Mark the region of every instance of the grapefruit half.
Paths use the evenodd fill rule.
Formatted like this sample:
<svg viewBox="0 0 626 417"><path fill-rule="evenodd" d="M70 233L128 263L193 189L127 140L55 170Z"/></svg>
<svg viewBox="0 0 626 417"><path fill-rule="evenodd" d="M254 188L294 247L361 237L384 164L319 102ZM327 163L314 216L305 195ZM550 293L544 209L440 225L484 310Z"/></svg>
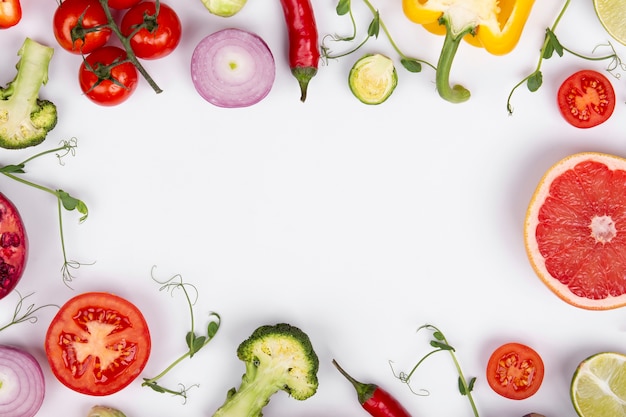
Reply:
<svg viewBox="0 0 626 417"><path fill-rule="evenodd" d="M626 305L626 159L612 155L594 152L585 152L568 156L551 167L544 175L534 193L527 209L524 228L525 246L531 265L541 280L559 297L572 305L589 310L608 310Z"/></svg>

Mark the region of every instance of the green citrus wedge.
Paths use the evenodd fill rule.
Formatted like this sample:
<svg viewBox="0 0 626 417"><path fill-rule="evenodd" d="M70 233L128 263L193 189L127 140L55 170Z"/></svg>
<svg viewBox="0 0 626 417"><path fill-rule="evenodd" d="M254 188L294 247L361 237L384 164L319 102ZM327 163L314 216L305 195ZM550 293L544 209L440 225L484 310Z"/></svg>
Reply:
<svg viewBox="0 0 626 417"><path fill-rule="evenodd" d="M580 417L596 417L600 416L621 417L626 416L626 355L612 352L603 352L591 356L581 362L573 375L570 392L574 408Z"/></svg>
<svg viewBox="0 0 626 417"><path fill-rule="evenodd" d="M594 0L593 2L596 13L602 25L611 36L619 42L626 45L626 0Z"/></svg>

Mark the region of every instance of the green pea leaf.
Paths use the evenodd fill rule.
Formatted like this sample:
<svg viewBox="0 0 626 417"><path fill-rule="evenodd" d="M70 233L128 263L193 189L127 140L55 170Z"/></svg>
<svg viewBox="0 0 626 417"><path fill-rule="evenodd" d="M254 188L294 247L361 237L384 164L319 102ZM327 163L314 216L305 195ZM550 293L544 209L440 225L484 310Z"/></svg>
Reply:
<svg viewBox="0 0 626 417"><path fill-rule="evenodd" d="M543 80L541 71L536 71L528 77L527 83L526 83L529 90L529 91L534 92L538 90L541 87Z"/></svg>
<svg viewBox="0 0 626 417"><path fill-rule="evenodd" d="M475 377L471 378L469 382L467 383L467 387L466 389L466 384L463 383L463 379L459 376L458 381L459 392L463 395L465 396L467 395L473 390L476 379Z"/></svg>
<svg viewBox="0 0 626 417"><path fill-rule="evenodd" d="M433 340L433 341L430 342L430 345L436 348L442 349L443 350L454 351L455 349L451 346L445 343Z"/></svg>
<svg viewBox="0 0 626 417"><path fill-rule="evenodd" d="M404 68L408 70L409 72L416 73L421 72L422 68L422 64L415 59L411 58L402 58L401 61L400 61Z"/></svg>
<svg viewBox="0 0 626 417"><path fill-rule="evenodd" d="M24 166L26 165L22 164L9 164L11 165L7 165L0 168L0 172L5 173L11 174L14 173L25 173Z"/></svg>
<svg viewBox="0 0 626 417"><path fill-rule="evenodd" d="M207 334L209 338L213 338L216 334L219 328L219 323L217 322L211 321L208 326L207 330Z"/></svg>
<svg viewBox="0 0 626 417"><path fill-rule="evenodd" d="M546 47L543 54L543 59L548 59L552 57L553 53L557 53L561 58L563 55L563 47L558 39L552 30L546 28L546 33L545 37L546 43Z"/></svg>
<svg viewBox="0 0 626 417"><path fill-rule="evenodd" d="M345 15L345 14L349 13L350 9L351 9L350 0L340 0L336 8L336 11L339 16Z"/></svg>
<svg viewBox="0 0 626 417"><path fill-rule="evenodd" d="M379 33L380 27L380 18L378 12L376 12L376 14L374 18L370 24L368 28L368 36L371 37L375 37L377 38Z"/></svg>
<svg viewBox="0 0 626 417"><path fill-rule="evenodd" d="M191 331L190 331L186 334L185 341L186 339L186 343L189 349L193 349L194 342L197 336Z"/></svg>

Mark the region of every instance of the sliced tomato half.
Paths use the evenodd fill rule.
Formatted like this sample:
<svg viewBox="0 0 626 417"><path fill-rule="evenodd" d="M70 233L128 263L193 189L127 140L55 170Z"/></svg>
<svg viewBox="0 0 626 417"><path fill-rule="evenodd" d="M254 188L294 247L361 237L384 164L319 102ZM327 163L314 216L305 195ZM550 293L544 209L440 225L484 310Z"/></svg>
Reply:
<svg viewBox="0 0 626 417"><path fill-rule="evenodd" d="M489 359L487 365L486 376L488 383L493 390L500 395L507 398L517 400L525 399L535 394L542 384L544 373L544 365L541 357L535 350L523 344L519 343L511 342L498 347L493 353Z"/></svg>
<svg viewBox="0 0 626 417"><path fill-rule="evenodd" d="M149 358L151 347L151 340L147 324L141 312L134 304L119 296L103 292L89 292L76 296L64 304L53 319L48 329L45 340L45 352L52 371L58 380L70 389L85 394L99 396L112 394L124 388L137 378L144 368Z"/></svg>
<svg viewBox="0 0 626 417"><path fill-rule="evenodd" d="M611 82L602 74L593 70L581 70L571 75L563 82L558 91L557 96L557 100L560 111L565 120L572 125L578 128L590 128L598 125L606 121L612 114L614 110L616 102L616 96Z"/></svg>

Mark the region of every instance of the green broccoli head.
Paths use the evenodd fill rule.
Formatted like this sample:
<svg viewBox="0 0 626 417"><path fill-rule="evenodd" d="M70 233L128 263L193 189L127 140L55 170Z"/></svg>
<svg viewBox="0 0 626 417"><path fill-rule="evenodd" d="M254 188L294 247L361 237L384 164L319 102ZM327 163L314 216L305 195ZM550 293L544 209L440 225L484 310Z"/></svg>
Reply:
<svg viewBox="0 0 626 417"><path fill-rule="evenodd" d="M57 109L53 103L39 98L40 87L48 82L48 67L55 49L40 44L27 37L17 54L20 58L16 66L17 73L14 79L4 88L0 88L0 147L11 149L19 149L40 144L46 137L48 132L56 126L57 120Z"/></svg>
<svg viewBox="0 0 626 417"><path fill-rule="evenodd" d="M317 374L319 367L319 360L307 335L299 328L283 323L278 324L262 326L254 331L251 336L240 344L237 350L237 357L245 362L246 370L238 390L231 389L225 403L215 412L214 417L261 417L263 408L269 401L271 396L280 390L287 392L293 398L299 400L305 400L316 393L318 386Z"/></svg>

